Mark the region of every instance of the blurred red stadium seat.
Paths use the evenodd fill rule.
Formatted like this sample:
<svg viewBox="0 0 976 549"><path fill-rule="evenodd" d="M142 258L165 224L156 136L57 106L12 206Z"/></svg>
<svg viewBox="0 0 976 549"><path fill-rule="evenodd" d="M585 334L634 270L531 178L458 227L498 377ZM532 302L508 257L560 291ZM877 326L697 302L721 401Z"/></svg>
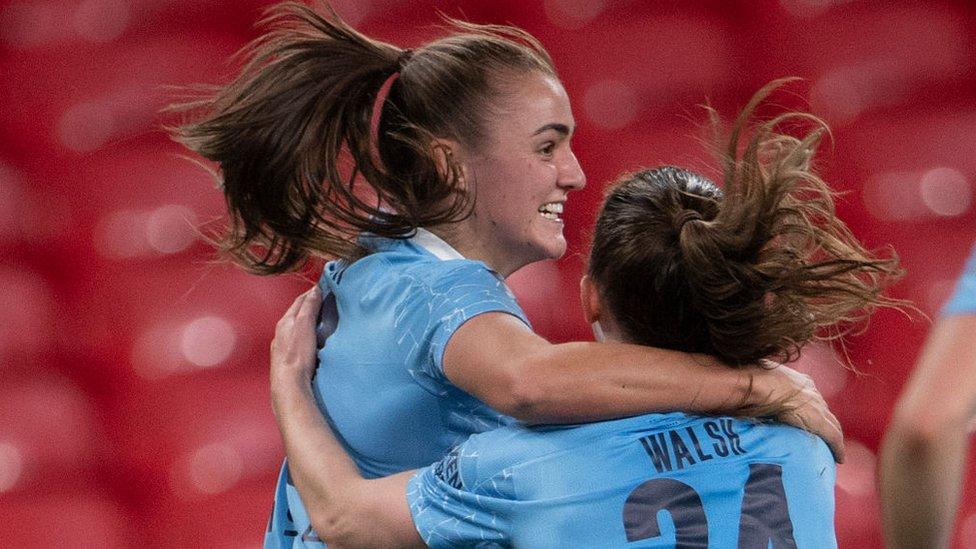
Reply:
<svg viewBox="0 0 976 549"><path fill-rule="evenodd" d="M212 497L176 502L159 508L150 520L154 527L147 532L146 546L164 548L175 547L199 547L235 549L241 548L258 549L262 547L263 537L273 504L273 490L269 490L269 481L273 487L274 479L266 480L244 482L232 490Z"/></svg>
<svg viewBox="0 0 976 549"><path fill-rule="evenodd" d="M897 107L911 102L918 92L933 89L945 91L959 85L970 76L967 71L969 54L967 27L972 15L948 2L924 2L889 4L865 2L844 2L842 7L829 9L831 2L820 3L828 8L818 9L818 3L770 0L754 3L749 36L744 43L748 48L751 72L760 82L787 75L799 75L812 81L811 100L816 111L835 124L853 122L859 114L882 108ZM911 104L913 108L924 108L928 105Z"/></svg>
<svg viewBox="0 0 976 549"><path fill-rule="evenodd" d="M57 491L74 481L91 475L98 463L102 449L98 444L102 436L98 424L98 416L91 400L80 388L70 381L40 369L44 363L35 363L33 372L0 372L0 494L15 494L29 491Z"/></svg>
<svg viewBox="0 0 976 549"><path fill-rule="evenodd" d="M0 373L4 366L9 366L14 357L21 357L35 355L47 350L56 341L55 312L55 298L54 291L47 278L27 265L6 263L0 270L0 309L4 314L5 320L0 326Z"/></svg>
<svg viewBox="0 0 976 549"><path fill-rule="evenodd" d="M79 490L74 494L54 495L41 495L35 494L0 499L0 532L5 547L36 548L71 547L82 549L111 549L133 547L138 539L133 531L133 523L120 505L95 487L86 492Z"/></svg>
<svg viewBox="0 0 976 549"><path fill-rule="evenodd" d="M158 513L168 506L219 498L234 492L238 486L253 482L263 482L267 490L269 506L276 473L284 456L271 412L266 373L222 375L218 373L204 373L150 384L121 397L110 422L111 439L120 459L120 482L134 482L136 495L148 513Z"/></svg>

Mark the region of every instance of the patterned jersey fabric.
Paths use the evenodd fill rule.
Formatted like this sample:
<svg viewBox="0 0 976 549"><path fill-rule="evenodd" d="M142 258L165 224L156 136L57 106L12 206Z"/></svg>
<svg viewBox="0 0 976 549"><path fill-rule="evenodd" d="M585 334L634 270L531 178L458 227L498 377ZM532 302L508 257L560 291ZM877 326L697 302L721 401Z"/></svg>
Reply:
<svg viewBox="0 0 976 549"><path fill-rule="evenodd" d="M728 418L692 416L669 412L583 425L530 428L514 426L471 437L435 465L421 470L409 483L408 496L414 520L423 539L432 547L726 548L836 548L833 524L835 467L830 451L821 439L792 427Z"/></svg>
<svg viewBox="0 0 976 549"><path fill-rule="evenodd" d="M480 261L466 260L433 234L421 230L413 240L396 240L371 237L365 242L374 252L354 263L332 262L327 265L320 282L324 298L322 325L327 336L314 381L315 397L346 450L366 477L373 478L426 466L438 460L470 435L510 424L514 422L453 385L443 374L443 351L452 334L467 320L486 312L504 312L529 323L502 278ZM265 547L322 547L309 524L298 494L288 481L287 464L281 474Z"/></svg>

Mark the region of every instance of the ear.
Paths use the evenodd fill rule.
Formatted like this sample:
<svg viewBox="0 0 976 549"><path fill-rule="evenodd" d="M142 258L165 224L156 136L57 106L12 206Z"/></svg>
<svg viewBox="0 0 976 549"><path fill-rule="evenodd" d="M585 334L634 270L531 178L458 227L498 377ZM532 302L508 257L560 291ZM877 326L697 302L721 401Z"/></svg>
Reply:
<svg viewBox="0 0 976 549"><path fill-rule="evenodd" d="M459 162L461 155L461 147L456 141L448 139L438 138L431 141L430 148L432 156L437 166L438 172L443 178L449 173L448 159ZM464 174L462 170L462 179Z"/></svg>
<svg viewBox="0 0 976 549"><path fill-rule="evenodd" d="M581 279L580 284L580 298L583 311L586 322L590 324L600 320L602 315L602 304L598 290L595 284L588 275L584 275Z"/></svg>

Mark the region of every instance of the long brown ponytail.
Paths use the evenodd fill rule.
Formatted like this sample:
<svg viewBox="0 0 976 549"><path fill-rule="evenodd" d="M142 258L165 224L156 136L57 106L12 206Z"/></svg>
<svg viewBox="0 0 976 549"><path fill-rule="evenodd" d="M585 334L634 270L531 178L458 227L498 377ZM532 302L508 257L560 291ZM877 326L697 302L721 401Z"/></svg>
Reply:
<svg viewBox="0 0 976 549"><path fill-rule="evenodd" d="M806 113L788 112L763 123L751 125L753 111L775 89L783 84L782 80L768 84L754 96L736 120L720 157L724 171L724 191L700 175L670 166L623 176L609 191L596 228L589 269L616 320L633 342L713 354L734 365L751 364L767 357L786 362L796 358L802 346L813 339L837 338L854 328L877 306L896 306L904 304L881 294L883 289L900 275L896 257L879 258L866 251L836 214L831 189L811 168L811 160L827 128L822 121ZM778 132L777 128L796 121L813 127L799 138ZM716 112L708 110L717 136L721 126Z"/></svg>
<svg viewBox="0 0 976 549"><path fill-rule="evenodd" d="M472 196L462 187L458 166L449 154L437 161L436 139L445 137L476 147L502 82L501 73L537 71L555 75L546 51L529 35L515 28L448 21L456 32L412 52L367 37L345 24L327 4L321 12L294 1L272 7L261 24L266 32L242 51L247 61L239 75L227 85L206 89L204 97L172 106L171 111L189 113L191 120L171 129L174 138L202 156L217 163L230 217L230 226L220 243L222 249L249 270L265 275L299 268L309 256L355 258L364 252L356 240L363 231L386 237L408 237L419 227L454 222L468 215ZM380 87L397 72L386 100L376 101ZM375 102L381 113L378 132L370 127Z"/></svg>

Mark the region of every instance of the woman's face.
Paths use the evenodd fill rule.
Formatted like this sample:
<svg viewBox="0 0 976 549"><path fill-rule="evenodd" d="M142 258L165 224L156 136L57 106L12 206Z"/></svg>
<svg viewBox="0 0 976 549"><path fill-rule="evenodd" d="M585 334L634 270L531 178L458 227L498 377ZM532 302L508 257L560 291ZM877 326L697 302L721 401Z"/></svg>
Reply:
<svg viewBox="0 0 976 549"><path fill-rule="evenodd" d="M463 165L465 181L476 193L476 201L472 216L467 220L470 237L477 241L487 263L504 276L531 262L562 257L566 249L563 227L562 212L569 193L584 188L585 177L570 145L575 123L567 94L558 79L535 72L520 76L505 85L507 94L498 102L499 113L489 118L485 141L478 150L464 151Z"/></svg>

